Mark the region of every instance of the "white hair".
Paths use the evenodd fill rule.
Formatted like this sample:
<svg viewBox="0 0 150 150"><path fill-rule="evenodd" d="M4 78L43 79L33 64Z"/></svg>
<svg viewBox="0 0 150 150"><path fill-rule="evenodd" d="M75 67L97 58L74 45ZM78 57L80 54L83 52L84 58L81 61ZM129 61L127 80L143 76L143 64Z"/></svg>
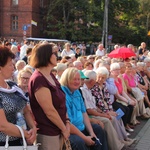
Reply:
<svg viewBox="0 0 150 150"><path fill-rule="evenodd" d="M112 71L116 69L120 69L120 67L119 63L112 63L110 66L110 71Z"/></svg>
<svg viewBox="0 0 150 150"><path fill-rule="evenodd" d="M109 75L109 72L107 68L105 67L100 67L96 70L97 76L102 75L106 75L108 79Z"/></svg>
<svg viewBox="0 0 150 150"><path fill-rule="evenodd" d="M58 71L62 71L66 69L67 69L67 65L63 63L58 63L56 67L57 71L60 72Z"/></svg>
<svg viewBox="0 0 150 150"><path fill-rule="evenodd" d="M105 67L106 65L110 65L108 61L102 61L101 63L100 61L99 67Z"/></svg>
<svg viewBox="0 0 150 150"><path fill-rule="evenodd" d="M143 62L137 62L137 67L141 67L139 66L144 67L145 65L145 63Z"/></svg>
<svg viewBox="0 0 150 150"><path fill-rule="evenodd" d="M138 67L136 65L131 63L133 69L136 69Z"/></svg>
<svg viewBox="0 0 150 150"><path fill-rule="evenodd" d="M95 61L94 64L94 70L96 70L99 66L99 64L104 60L99 59Z"/></svg>
<svg viewBox="0 0 150 150"><path fill-rule="evenodd" d="M23 60L18 60L15 65L16 68L18 68L18 66L22 63L24 63L25 66L26 64L27 63Z"/></svg>
<svg viewBox="0 0 150 150"><path fill-rule="evenodd" d="M120 46L116 44L114 47L114 49L120 48L118 47Z"/></svg>
<svg viewBox="0 0 150 150"><path fill-rule="evenodd" d="M18 51L18 47L16 45L12 45L11 47L11 51L16 54Z"/></svg>
<svg viewBox="0 0 150 150"><path fill-rule="evenodd" d="M90 79L84 79L87 80L96 80L96 76L97 76L95 71L91 70L86 70L84 73L84 75L88 77Z"/></svg>
<svg viewBox="0 0 150 150"><path fill-rule="evenodd" d="M74 61L73 64L76 68L79 64L83 64L82 63L81 61Z"/></svg>
<svg viewBox="0 0 150 150"><path fill-rule="evenodd" d="M128 48L133 48L133 45L132 44L128 44L127 47Z"/></svg>
<svg viewBox="0 0 150 150"><path fill-rule="evenodd" d="M150 62L150 58L148 57L147 56L144 60L144 63L146 63ZM150 53L150 52L149 51L149 53Z"/></svg>

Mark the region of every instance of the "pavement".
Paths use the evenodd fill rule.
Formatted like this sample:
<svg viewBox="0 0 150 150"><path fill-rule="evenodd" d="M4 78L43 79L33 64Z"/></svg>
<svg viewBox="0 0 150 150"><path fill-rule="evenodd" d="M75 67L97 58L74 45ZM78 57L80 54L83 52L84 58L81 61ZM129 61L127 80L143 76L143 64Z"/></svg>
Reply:
<svg viewBox="0 0 150 150"><path fill-rule="evenodd" d="M138 119L140 122L141 123L134 128L134 132L130 134L132 135L128 136L131 138L136 138L136 142L133 143L129 148L133 149L134 150L150 150L150 119L148 120L144 120Z"/></svg>

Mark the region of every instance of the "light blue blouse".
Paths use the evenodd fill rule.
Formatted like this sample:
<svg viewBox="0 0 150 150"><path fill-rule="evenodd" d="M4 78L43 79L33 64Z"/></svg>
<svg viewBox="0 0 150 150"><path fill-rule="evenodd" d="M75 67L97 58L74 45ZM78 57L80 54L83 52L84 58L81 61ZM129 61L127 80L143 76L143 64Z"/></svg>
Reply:
<svg viewBox="0 0 150 150"><path fill-rule="evenodd" d="M69 88L65 86L62 86L62 90L65 92L66 96L66 104L68 116L71 121L71 123L77 127L80 131L82 131L86 128L85 127L83 120L83 113L87 112L86 111L83 99L81 94L79 90L75 90L74 92L71 92Z"/></svg>

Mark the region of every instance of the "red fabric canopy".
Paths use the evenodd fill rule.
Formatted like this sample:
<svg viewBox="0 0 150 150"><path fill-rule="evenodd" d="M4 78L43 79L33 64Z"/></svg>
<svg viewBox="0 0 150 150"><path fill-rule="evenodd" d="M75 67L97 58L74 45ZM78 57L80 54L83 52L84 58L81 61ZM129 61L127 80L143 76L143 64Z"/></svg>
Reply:
<svg viewBox="0 0 150 150"><path fill-rule="evenodd" d="M123 58L124 59L132 56L136 56L136 55L132 50L132 49L124 47L122 47L117 49L116 49L109 53L108 56L112 58Z"/></svg>

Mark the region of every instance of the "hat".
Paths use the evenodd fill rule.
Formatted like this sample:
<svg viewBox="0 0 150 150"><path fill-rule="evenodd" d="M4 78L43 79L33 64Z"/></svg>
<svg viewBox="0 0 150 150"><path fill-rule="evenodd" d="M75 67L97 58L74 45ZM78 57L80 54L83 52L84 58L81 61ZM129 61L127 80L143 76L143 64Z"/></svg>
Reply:
<svg viewBox="0 0 150 150"><path fill-rule="evenodd" d="M88 77L84 75L84 73L80 70L77 71L81 74L80 75L81 79L90 79Z"/></svg>

